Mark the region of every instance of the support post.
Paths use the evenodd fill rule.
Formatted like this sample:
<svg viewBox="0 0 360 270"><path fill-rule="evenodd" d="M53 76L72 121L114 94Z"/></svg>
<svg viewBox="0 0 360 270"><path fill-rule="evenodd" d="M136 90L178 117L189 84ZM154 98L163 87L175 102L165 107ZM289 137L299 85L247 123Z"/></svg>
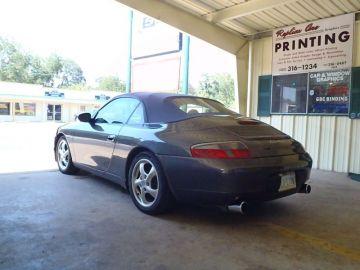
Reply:
<svg viewBox="0 0 360 270"><path fill-rule="evenodd" d="M127 69L126 88L126 93L130 93L131 92L131 88L132 70L132 47L133 29L133 12L131 9L129 12L129 21L128 40L128 58Z"/></svg>
<svg viewBox="0 0 360 270"><path fill-rule="evenodd" d="M249 117L251 116L251 101L252 103L251 97L251 93L252 83L251 85L252 79L252 71L253 53L253 41L249 41L248 54L248 69L247 88L247 95L246 112L246 116Z"/></svg>
<svg viewBox="0 0 360 270"><path fill-rule="evenodd" d="M243 115L246 115L247 111L247 106L248 106L247 102L248 86L248 77L249 55L249 45L247 42L246 44L240 48L236 55L236 69L237 67L236 74L235 88L236 90L236 102L238 106L238 112Z"/></svg>
<svg viewBox="0 0 360 270"><path fill-rule="evenodd" d="M186 95L188 94L189 90L189 59L190 43L190 39L189 35L185 34L183 34L183 38L182 49L183 53L182 60L182 74L181 78L182 86L182 93Z"/></svg>

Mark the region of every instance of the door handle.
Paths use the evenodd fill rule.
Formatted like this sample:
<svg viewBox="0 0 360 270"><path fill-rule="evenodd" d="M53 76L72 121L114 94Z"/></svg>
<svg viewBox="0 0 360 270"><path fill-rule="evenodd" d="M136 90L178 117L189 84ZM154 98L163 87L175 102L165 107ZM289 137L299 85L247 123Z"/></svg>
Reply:
<svg viewBox="0 0 360 270"><path fill-rule="evenodd" d="M109 135L107 138L108 141L114 141L116 136L117 135Z"/></svg>

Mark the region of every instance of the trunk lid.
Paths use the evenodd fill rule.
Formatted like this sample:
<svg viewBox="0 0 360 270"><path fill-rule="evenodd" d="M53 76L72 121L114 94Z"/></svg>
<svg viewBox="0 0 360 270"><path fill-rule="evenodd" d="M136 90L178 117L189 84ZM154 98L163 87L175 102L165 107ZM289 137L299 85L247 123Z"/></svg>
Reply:
<svg viewBox="0 0 360 270"><path fill-rule="evenodd" d="M245 145L250 150L252 158L291 155L296 153L293 139L289 136L269 125L257 120L245 117L229 116L203 116L196 117L182 121L170 123L166 132L162 134L166 140L176 144L181 142L182 146L190 148L192 145L205 143L222 142L233 142L238 141Z"/></svg>

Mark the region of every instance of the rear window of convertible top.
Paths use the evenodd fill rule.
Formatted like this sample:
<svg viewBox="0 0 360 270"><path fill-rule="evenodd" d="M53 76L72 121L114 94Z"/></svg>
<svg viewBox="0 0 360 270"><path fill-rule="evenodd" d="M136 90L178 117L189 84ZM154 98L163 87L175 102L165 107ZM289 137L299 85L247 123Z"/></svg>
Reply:
<svg viewBox="0 0 360 270"><path fill-rule="evenodd" d="M204 114L234 114L236 113L226 108L225 107L224 105L219 102L210 99L193 97L176 97L178 98L173 98L171 99L171 103L175 105L177 108L186 113L189 115Z"/></svg>

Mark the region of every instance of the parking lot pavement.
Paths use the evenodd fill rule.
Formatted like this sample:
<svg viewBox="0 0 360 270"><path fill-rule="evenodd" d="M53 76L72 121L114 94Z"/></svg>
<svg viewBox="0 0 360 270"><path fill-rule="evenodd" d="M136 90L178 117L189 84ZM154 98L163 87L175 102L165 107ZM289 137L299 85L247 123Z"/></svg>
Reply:
<svg viewBox="0 0 360 270"><path fill-rule="evenodd" d="M0 269L194 269L277 269L360 269L360 183L350 180L346 175L314 170L311 176L313 189L310 195L298 194L262 205L253 208L247 216L226 212L215 207L202 207L187 205L178 206L171 213L155 217L145 215L138 211L132 203L129 195L118 186L92 175L82 174L74 176L63 175L56 171L7 174L0 174Z"/></svg>
<svg viewBox="0 0 360 270"><path fill-rule="evenodd" d="M64 123L44 122L23 123L11 122L0 122L0 173L19 172L45 170L55 169L57 166L54 160L53 147L54 138L57 128Z"/></svg>

